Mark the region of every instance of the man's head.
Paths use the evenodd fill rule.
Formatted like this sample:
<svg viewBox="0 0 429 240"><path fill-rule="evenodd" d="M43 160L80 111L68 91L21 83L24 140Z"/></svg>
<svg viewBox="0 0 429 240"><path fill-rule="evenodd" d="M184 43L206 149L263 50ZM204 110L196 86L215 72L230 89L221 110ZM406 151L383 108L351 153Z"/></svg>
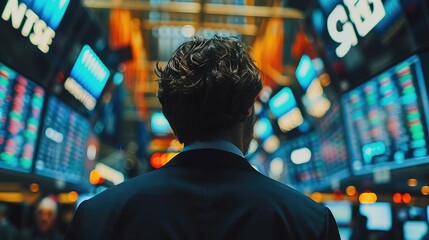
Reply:
<svg viewBox="0 0 429 240"><path fill-rule="evenodd" d="M49 197L46 197L41 200L37 206L35 214L36 216L37 228L38 226L39 231L43 232L47 232L54 228L55 223L57 215L57 203Z"/></svg>
<svg viewBox="0 0 429 240"><path fill-rule="evenodd" d="M260 74L244 43L230 38L215 37L211 39L196 38L183 44L175 51L164 69L157 68L157 74L159 78L159 88L158 95L163 111L179 141L186 145L196 141L206 141L218 138L220 134L232 129L243 123L248 123L249 119L254 117L252 108L256 97L262 88ZM247 126L248 134L252 135L252 130Z"/></svg>

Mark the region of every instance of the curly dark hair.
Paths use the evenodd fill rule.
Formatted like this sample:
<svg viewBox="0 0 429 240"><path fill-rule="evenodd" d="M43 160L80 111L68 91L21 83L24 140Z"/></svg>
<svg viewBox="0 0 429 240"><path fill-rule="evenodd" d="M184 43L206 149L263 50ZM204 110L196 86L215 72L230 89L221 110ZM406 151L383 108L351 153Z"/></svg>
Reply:
<svg viewBox="0 0 429 240"><path fill-rule="evenodd" d="M204 39L197 37L181 45L173 54L163 70L157 64L156 71L159 87L158 96L163 112L179 141L186 144L198 141L206 141L215 138L219 132L229 130L244 120L248 114L248 110L254 103L256 97L262 88L260 73L248 51L248 47L242 42L235 39L216 36L211 39Z"/></svg>

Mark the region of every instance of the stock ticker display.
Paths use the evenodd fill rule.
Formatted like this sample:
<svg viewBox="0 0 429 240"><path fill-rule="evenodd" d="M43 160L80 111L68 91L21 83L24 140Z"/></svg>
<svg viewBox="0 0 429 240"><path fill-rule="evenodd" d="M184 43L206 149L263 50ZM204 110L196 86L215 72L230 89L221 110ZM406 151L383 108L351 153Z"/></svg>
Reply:
<svg viewBox="0 0 429 240"><path fill-rule="evenodd" d="M325 172L329 182L344 179L350 175L349 162L348 158L346 141L342 121L339 103L333 102L331 107L324 117L320 120L317 130L320 137L321 153L320 153L324 163Z"/></svg>
<svg viewBox="0 0 429 240"><path fill-rule="evenodd" d="M339 104L334 103L331 108L327 113L319 122L316 130L305 136L294 139L288 140L281 146L282 155L286 158L287 172L290 176L289 183L298 188L305 189L312 189L328 187L334 184L339 184L339 181L349 176L350 174L346 143L343 129Z"/></svg>
<svg viewBox="0 0 429 240"><path fill-rule="evenodd" d="M48 102L47 108L41 135L39 147L35 165L35 172L38 174L75 183L79 183L81 180L82 173L86 157L87 141L90 134L90 122L82 116L72 110L58 99L51 97Z"/></svg>
<svg viewBox="0 0 429 240"><path fill-rule="evenodd" d="M418 56L413 56L342 96L341 101L344 113L347 138L352 169L355 174L363 174L386 168L391 169L409 166L428 162L428 145L427 102L427 95L421 63Z"/></svg>
<svg viewBox="0 0 429 240"><path fill-rule="evenodd" d="M25 172L30 172L31 170L41 115L45 93L43 89L34 83L20 75L6 66L0 63L0 167Z"/></svg>
<svg viewBox="0 0 429 240"><path fill-rule="evenodd" d="M287 141L286 144L282 145L280 150L283 154L285 156L287 173L285 174L289 176L290 184L297 188L303 189L310 188L317 188L324 184L326 173L323 165L319 139L319 136L315 133L310 133L308 135Z"/></svg>

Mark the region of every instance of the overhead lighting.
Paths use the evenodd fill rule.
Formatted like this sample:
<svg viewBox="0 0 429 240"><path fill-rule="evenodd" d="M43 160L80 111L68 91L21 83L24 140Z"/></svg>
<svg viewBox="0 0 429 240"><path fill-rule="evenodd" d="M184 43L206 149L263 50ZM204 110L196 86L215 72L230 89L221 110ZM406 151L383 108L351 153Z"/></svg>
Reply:
<svg viewBox="0 0 429 240"><path fill-rule="evenodd" d="M303 164L308 162L311 160L312 154L310 149L306 147L304 147L292 151L290 157L292 162L297 165Z"/></svg>
<svg viewBox="0 0 429 240"><path fill-rule="evenodd" d="M417 186L418 184L418 183L417 179L411 178L410 180L409 178L407 182L408 186L413 187Z"/></svg>

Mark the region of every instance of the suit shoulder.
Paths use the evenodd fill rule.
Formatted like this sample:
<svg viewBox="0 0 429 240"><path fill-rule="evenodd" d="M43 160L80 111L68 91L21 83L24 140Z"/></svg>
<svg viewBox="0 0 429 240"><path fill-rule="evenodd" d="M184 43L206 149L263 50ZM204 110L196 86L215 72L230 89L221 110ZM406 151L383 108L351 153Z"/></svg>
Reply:
<svg viewBox="0 0 429 240"><path fill-rule="evenodd" d="M301 210L307 210L315 213L319 215L325 215L326 207L314 201L309 197L291 187L279 182L259 173L258 172L259 183L256 187L267 197L274 202L281 205L288 205L288 208L292 209Z"/></svg>

